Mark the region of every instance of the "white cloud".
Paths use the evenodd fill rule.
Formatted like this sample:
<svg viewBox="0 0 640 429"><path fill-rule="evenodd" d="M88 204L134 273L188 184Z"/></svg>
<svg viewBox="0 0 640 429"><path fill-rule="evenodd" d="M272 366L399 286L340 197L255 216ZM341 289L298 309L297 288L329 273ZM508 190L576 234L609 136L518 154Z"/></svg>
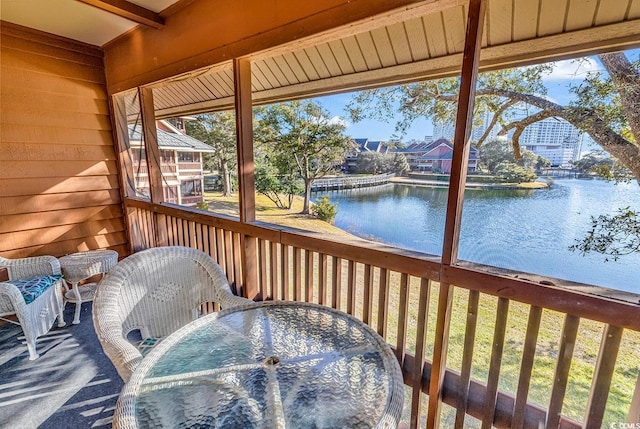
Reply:
<svg viewBox="0 0 640 429"><path fill-rule="evenodd" d="M330 124L337 124L341 125L345 127L349 127L351 124L346 120L340 116L336 115L337 116L333 116L329 121Z"/></svg>
<svg viewBox="0 0 640 429"><path fill-rule="evenodd" d="M557 81L577 79L583 79L588 72L603 70L593 58L586 58L580 61L572 60L564 60L555 62L553 71L542 79L546 81Z"/></svg>

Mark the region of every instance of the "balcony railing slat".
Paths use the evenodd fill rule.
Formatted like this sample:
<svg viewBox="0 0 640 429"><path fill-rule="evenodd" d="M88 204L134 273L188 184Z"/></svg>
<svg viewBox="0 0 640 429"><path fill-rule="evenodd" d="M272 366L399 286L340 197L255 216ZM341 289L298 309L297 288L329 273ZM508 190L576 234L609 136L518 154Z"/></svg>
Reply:
<svg viewBox="0 0 640 429"><path fill-rule="evenodd" d="M357 264L352 260L348 260L348 269L347 276L348 274L347 283L347 313L351 314L355 314L356 288Z"/></svg>
<svg viewBox="0 0 640 429"><path fill-rule="evenodd" d="M159 246L164 246L168 245L168 237L166 223L166 215L162 214L156 214L156 223L158 228L157 232L158 236L157 240Z"/></svg>
<svg viewBox="0 0 640 429"><path fill-rule="evenodd" d="M434 348L432 362L432 369L429 387L429 396L427 416L427 429L434 429L440 426L442 390L446 371L446 359L447 355L452 302L453 298L453 285L440 282L438 302L438 308L436 316L436 325L434 341Z"/></svg>
<svg viewBox="0 0 640 429"><path fill-rule="evenodd" d="M387 328L388 308L390 293L390 289L389 285L390 275L389 271L385 268L380 268L379 283L378 308L377 331L383 338L387 339Z"/></svg>
<svg viewBox="0 0 640 429"><path fill-rule="evenodd" d="M318 288L319 286L318 294L319 304L326 305L327 301L327 255L321 252L318 256L319 261L318 264Z"/></svg>
<svg viewBox="0 0 640 429"><path fill-rule="evenodd" d="M520 371L512 421L512 429L523 429L524 427L526 409L531 378L542 313L542 307L531 306L529 312L527 330L525 336L522 361Z"/></svg>
<svg viewBox="0 0 640 429"><path fill-rule="evenodd" d="M293 252L293 258L294 280L294 301L302 301L302 250L298 247L294 247Z"/></svg>
<svg viewBox="0 0 640 429"><path fill-rule="evenodd" d="M401 365L403 364L405 355L406 341L406 330L408 325L409 309L409 290L410 284L408 275L402 272L400 280L399 298L398 321L397 331L396 350L396 355Z"/></svg>
<svg viewBox="0 0 640 429"><path fill-rule="evenodd" d="M313 302L313 268L314 252L307 250L305 252L305 262L304 266L305 276L305 302Z"/></svg>
<svg viewBox="0 0 640 429"><path fill-rule="evenodd" d="M630 406L630 408L627 419L627 423L635 423L640 422L640 370L638 376L635 387Z"/></svg>
<svg viewBox="0 0 640 429"><path fill-rule="evenodd" d="M427 327L427 318L429 309L430 281L422 277L420 285L417 322L416 337L416 349L412 375L412 395L411 412L410 427L416 429L419 427L422 401L422 375L425 358Z"/></svg>
<svg viewBox="0 0 640 429"><path fill-rule="evenodd" d="M209 254L208 243L209 241L206 235L208 231L202 224L199 223L195 225L196 231L196 240L198 243L198 249L208 254Z"/></svg>
<svg viewBox="0 0 640 429"><path fill-rule="evenodd" d="M225 230L224 233L224 247L223 247L225 254L225 270L227 274L229 281L235 285L236 281L233 263L233 249L232 232ZM239 288L240 285L239 282L235 286Z"/></svg>
<svg viewBox="0 0 640 429"><path fill-rule="evenodd" d="M177 218L173 216L169 216L167 220L167 230L170 231L171 238L170 241L172 245L178 245L177 226L178 219Z"/></svg>
<svg viewBox="0 0 640 429"><path fill-rule="evenodd" d="M547 418L545 427L548 429L557 428L560 422L561 414L568 381L568 377L574 350L580 319L579 317L567 314L565 319L554 377L550 403L548 409Z"/></svg>
<svg viewBox="0 0 640 429"><path fill-rule="evenodd" d="M204 225L205 228L207 232L207 247L210 255L216 260L218 259L217 253L216 242L216 237L215 228L211 226L208 226Z"/></svg>
<svg viewBox="0 0 640 429"><path fill-rule="evenodd" d="M606 325L603 334L595 370L585 417L584 428L600 428L603 423L603 419L615 366L622 337L623 329L612 325Z"/></svg>
<svg viewBox="0 0 640 429"><path fill-rule="evenodd" d="M183 228L184 224L184 219L178 218L176 220L176 226L177 230L176 231L177 235L177 239L178 245L182 246L186 245L184 237L185 237Z"/></svg>
<svg viewBox="0 0 640 429"><path fill-rule="evenodd" d="M226 267L225 251L224 240L224 230L220 228L215 228L216 246L216 260L221 267ZM229 275L228 273L227 271L227 275Z"/></svg>
<svg viewBox="0 0 640 429"><path fill-rule="evenodd" d="M364 269L363 286L364 290L363 297L363 315L362 319L365 324L371 325L372 321L371 319L372 315L373 307L373 283L372 268L370 264L365 264Z"/></svg>
<svg viewBox="0 0 640 429"><path fill-rule="evenodd" d="M266 240L262 239L258 239L258 246L259 268L258 272L259 276L259 288L262 299L266 299L270 296L267 290L267 255Z"/></svg>
<svg viewBox="0 0 640 429"><path fill-rule="evenodd" d="M493 341L487 385L487 390L485 396L485 412L482 422L482 429L490 429L493 425L497 401L498 385L506 332L507 320L509 309L509 300L505 298L499 298L497 306L496 317Z"/></svg>
<svg viewBox="0 0 640 429"><path fill-rule="evenodd" d="M278 244L274 242L269 242L270 266L270 295L274 300L278 299Z"/></svg>
<svg viewBox="0 0 640 429"><path fill-rule="evenodd" d="M281 267L280 271L281 275L281 292L280 297L284 300L289 300L289 290L290 284L289 280L290 276L289 252L290 250L289 246L284 244L280 244L280 249Z"/></svg>
<svg viewBox="0 0 640 429"><path fill-rule="evenodd" d="M480 293L476 291L469 291L467 309L467 313L461 370L460 383L458 388L460 393L455 422L455 429L460 429L464 428L465 418L467 410L467 404L473 357L475 344L479 299Z"/></svg>
<svg viewBox="0 0 640 429"><path fill-rule="evenodd" d="M234 277L236 284L237 289L239 290L247 285L243 285L242 259L243 250L242 252L243 243L241 240L241 234L233 233L231 235L231 240L233 252L233 261Z"/></svg>
<svg viewBox="0 0 640 429"><path fill-rule="evenodd" d="M197 245L197 240L194 221L188 221L187 224L188 232L189 246L192 247L197 248L198 244Z"/></svg>
<svg viewBox="0 0 640 429"><path fill-rule="evenodd" d="M333 256L332 259L332 283L331 281L332 289L332 307L337 309L341 308L341 304L342 302L341 298L342 290L341 283L342 285L342 261L340 258Z"/></svg>

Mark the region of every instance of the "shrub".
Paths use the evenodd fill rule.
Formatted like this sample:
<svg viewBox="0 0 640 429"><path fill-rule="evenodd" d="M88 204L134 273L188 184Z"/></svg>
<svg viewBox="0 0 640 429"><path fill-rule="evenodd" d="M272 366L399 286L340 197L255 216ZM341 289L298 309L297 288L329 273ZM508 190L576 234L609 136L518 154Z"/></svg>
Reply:
<svg viewBox="0 0 640 429"><path fill-rule="evenodd" d="M337 203L335 204L330 203L328 195L317 200L311 208L312 214L321 220L333 224L335 217L337 214Z"/></svg>
<svg viewBox="0 0 640 429"><path fill-rule="evenodd" d="M209 207L208 202L204 201L201 201L196 203L196 207L201 210L208 211L209 209Z"/></svg>
<svg viewBox="0 0 640 429"><path fill-rule="evenodd" d="M516 183L531 182L535 181L537 177L534 172L530 169L520 166L514 163L503 161L495 168L494 172L495 174L504 178L506 182Z"/></svg>

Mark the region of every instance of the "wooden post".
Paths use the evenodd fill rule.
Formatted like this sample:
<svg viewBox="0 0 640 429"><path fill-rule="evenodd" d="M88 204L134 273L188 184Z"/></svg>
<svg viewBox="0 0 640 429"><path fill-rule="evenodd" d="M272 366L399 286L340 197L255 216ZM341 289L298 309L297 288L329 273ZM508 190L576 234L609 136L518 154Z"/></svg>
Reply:
<svg viewBox="0 0 640 429"><path fill-rule="evenodd" d="M149 186L151 202L158 205L164 201L164 195L162 183L162 175L160 163L160 151L158 146L158 142L153 95L153 89L149 87L140 87L139 91L145 151L148 169ZM159 222L155 213L152 218L154 238L155 242L152 246L157 246L166 241L167 234L164 226Z"/></svg>
<svg viewBox="0 0 640 429"><path fill-rule="evenodd" d="M449 186L442 258L442 265L447 266L455 263L457 256L463 197L467 172L471 129L478 67L486 7L486 0L471 0L468 9L468 16L456 120L450 181ZM441 282L440 287L433 357L429 390L429 398L427 418L427 429L439 428L439 423L442 389L446 367L446 354L448 346L449 328L451 314L452 286Z"/></svg>
<svg viewBox="0 0 640 429"><path fill-rule="evenodd" d="M110 97L110 106L111 116L114 122L113 127L113 135L118 163L119 168L118 172L120 187L120 191L122 202L122 209L126 219L125 226L128 242L128 254L134 253L134 236L132 232L131 218L127 213L127 208L124 202L126 197L131 197L136 195L135 186L135 179L129 150L130 146L129 137L126 108L124 100L125 95L119 95Z"/></svg>
<svg viewBox="0 0 640 429"><path fill-rule="evenodd" d="M157 204L163 202L162 175L160 165L160 152L158 146L158 141L153 96L153 89L146 87L139 88L144 144L148 170L150 196L152 203Z"/></svg>
<svg viewBox="0 0 640 429"><path fill-rule="evenodd" d="M125 95L110 96L112 117L114 118L113 134L116 145L116 152L120 168L119 173L120 184L123 197L132 197L136 195L133 168L129 152L130 147L126 108L124 100Z"/></svg>
<svg viewBox="0 0 640 429"><path fill-rule="evenodd" d="M466 181L471 134L478 68L486 4L486 0L470 0L466 35L457 110L452 159L445 227L442 260L443 265L450 265L456 262L457 257L463 201L464 190Z"/></svg>
<svg viewBox="0 0 640 429"><path fill-rule="evenodd" d="M245 223L253 222L255 218L255 195L254 172L252 114L251 71L251 64L249 59L234 59L233 65L234 75L236 132L237 136L238 177L239 181L239 200L240 222ZM242 240L243 291L243 295L250 299L261 299L258 284L257 257L257 242L255 237L243 235Z"/></svg>

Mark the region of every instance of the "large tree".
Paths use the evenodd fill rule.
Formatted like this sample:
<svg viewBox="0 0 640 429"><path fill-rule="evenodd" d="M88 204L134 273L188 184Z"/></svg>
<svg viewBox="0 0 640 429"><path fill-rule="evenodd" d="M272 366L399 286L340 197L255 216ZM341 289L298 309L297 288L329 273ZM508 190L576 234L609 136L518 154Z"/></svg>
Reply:
<svg viewBox="0 0 640 429"><path fill-rule="evenodd" d="M213 148L214 152L209 156L209 160L204 163L212 163L214 168L218 170L222 180L223 190L224 196L230 196L232 192L231 176L235 169L237 164L236 147L236 133L235 116L233 112L218 112L198 115L196 121L189 121L186 125L186 130L187 134L207 144Z"/></svg>
<svg viewBox="0 0 640 429"><path fill-rule="evenodd" d="M314 180L336 170L342 163L346 154L351 147L351 139L345 135L345 125L339 121L333 121L327 112L314 102L306 100L274 104L256 110L256 127L254 139L257 145L264 145L269 146L269 152L280 161L290 160L290 170L296 170L304 183L304 199L303 214L309 214L311 186Z"/></svg>
<svg viewBox="0 0 640 429"><path fill-rule="evenodd" d="M479 148L494 127L500 127L503 133L513 130L512 141L516 157L520 157L519 138L526 127L543 119L553 117L562 118L588 134L606 151L618 160L620 164L630 171L640 184L640 102L640 60L631 61L623 52L598 55L599 59L605 70L588 73L582 83L570 88L575 96L573 101L564 106L547 99L543 77L552 71L554 66L550 64L487 72L479 75L476 94L475 113L491 112L493 116L487 131L477 143ZM420 117L429 116L440 122L454 121L460 81L456 77L360 92L351 102L349 108L353 121L367 117L388 119L398 108L402 118L396 126L401 135L413 121Z"/></svg>

